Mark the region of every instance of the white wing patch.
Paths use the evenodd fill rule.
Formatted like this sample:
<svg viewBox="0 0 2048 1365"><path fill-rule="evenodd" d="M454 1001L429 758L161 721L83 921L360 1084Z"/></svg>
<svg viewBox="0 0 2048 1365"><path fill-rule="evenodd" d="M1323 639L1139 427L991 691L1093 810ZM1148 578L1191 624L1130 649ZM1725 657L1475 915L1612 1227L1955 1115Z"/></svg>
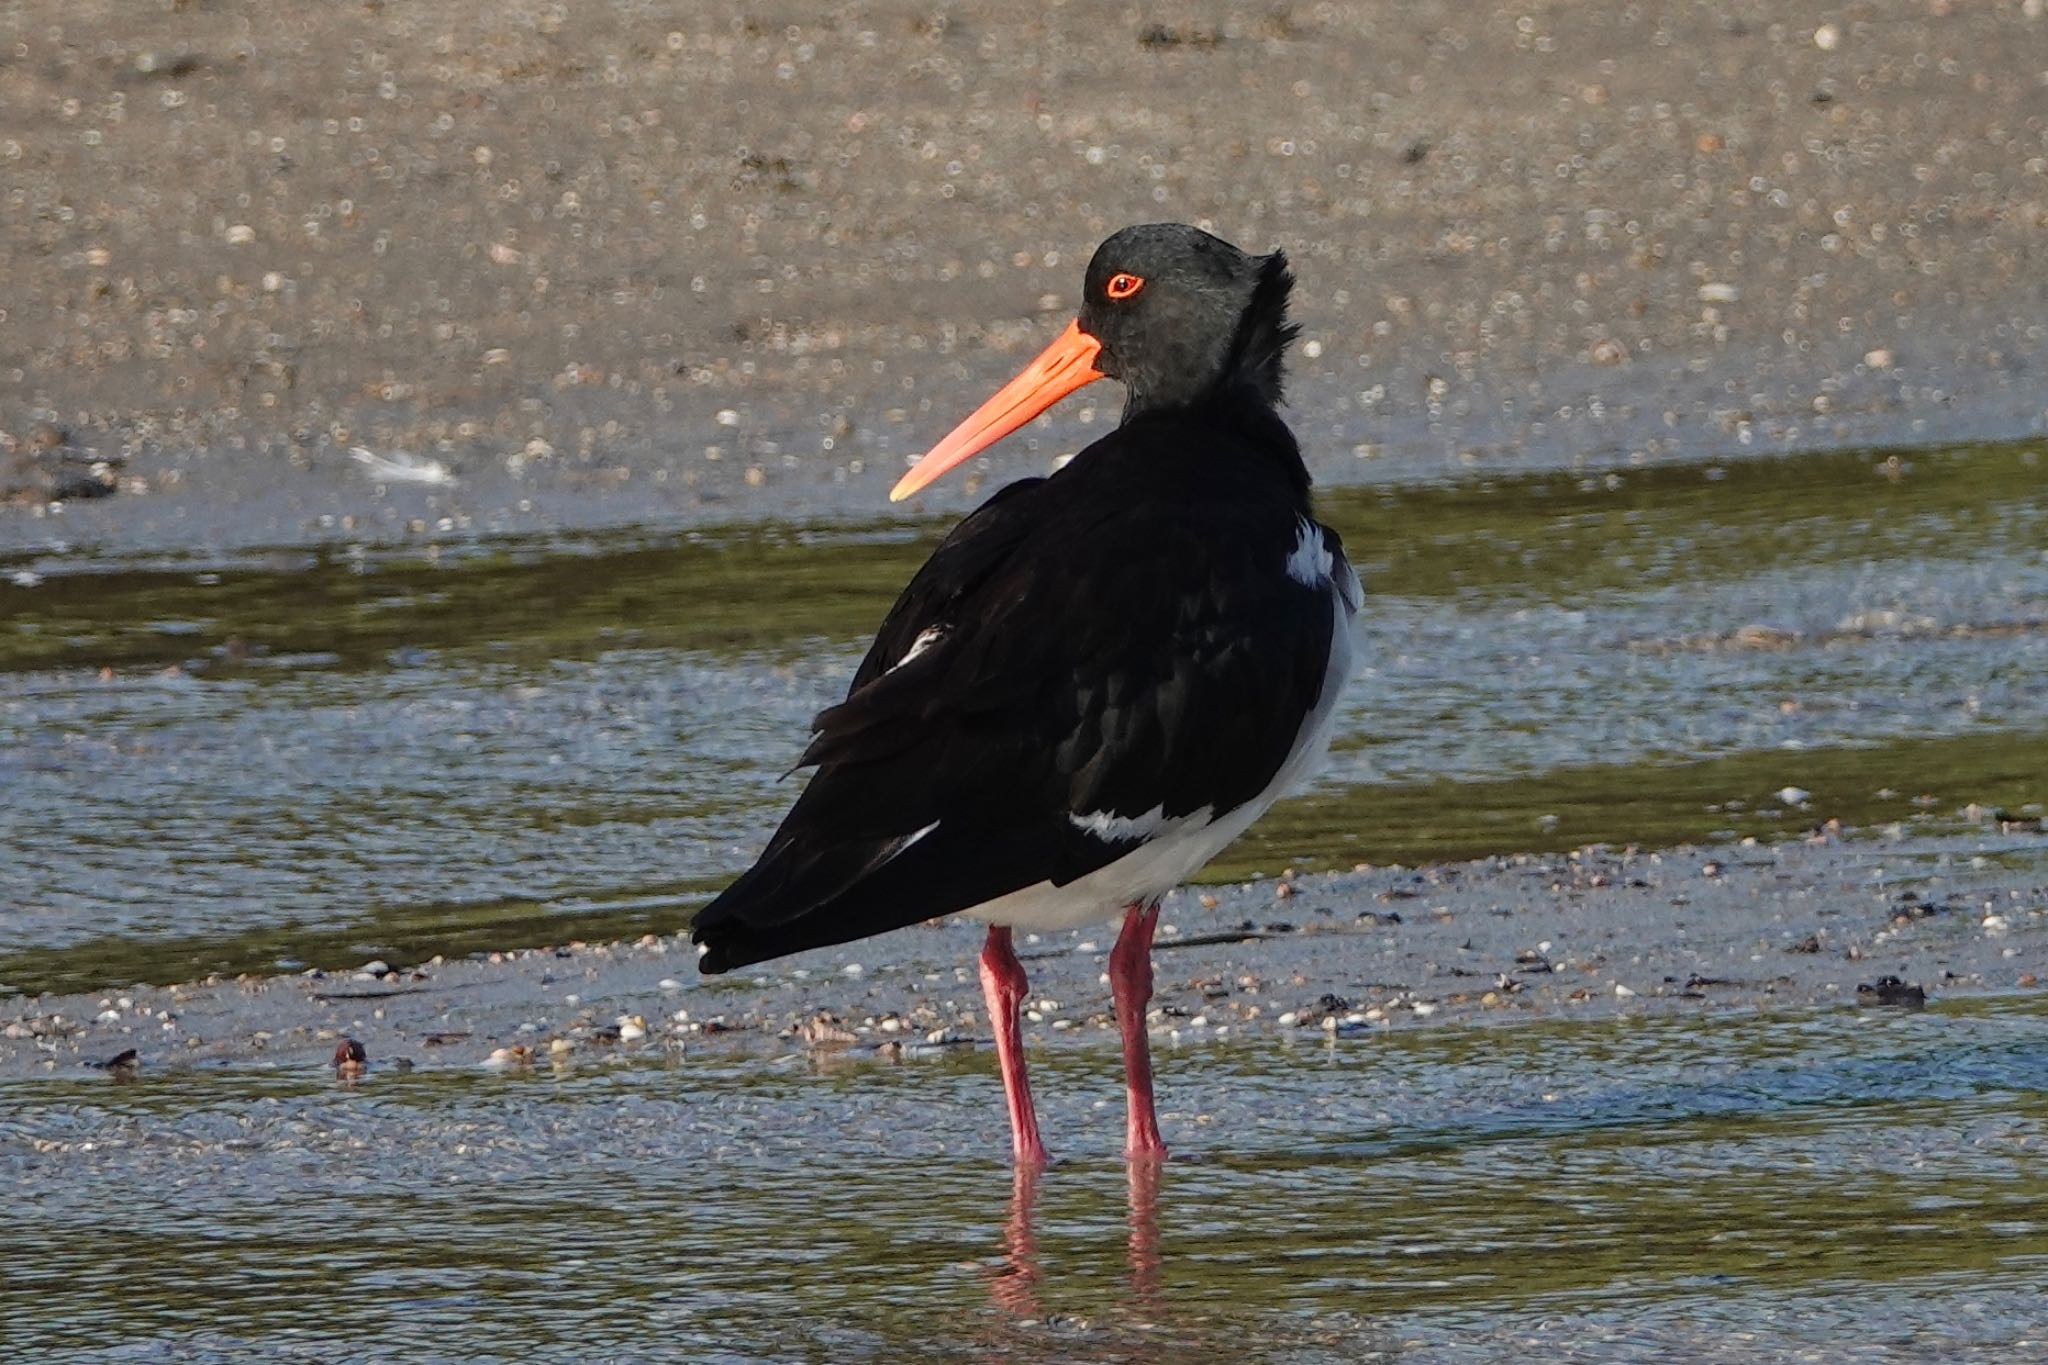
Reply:
<svg viewBox="0 0 2048 1365"><path fill-rule="evenodd" d="M1304 517L1300 520L1297 544L1286 563L1286 571L1289 577L1310 588L1320 587L1329 581L1334 562L1333 555L1326 546L1321 527Z"/></svg>
<svg viewBox="0 0 2048 1365"><path fill-rule="evenodd" d="M1123 816L1104 811L1082 814L1070 813L1068 818L1075 827L1107 842L1123 842L1153 839L1170 826L1177 827L1190 823L1206 824L1212 815L1211 807L1205 806L1184 816L1171 819L1165 816L1163 803L1138 816Z"/></svg>
<svg viewBox="0 0 2048 1365"><path fill-rule="evenodd" d="M877 862L869 871L875 871L893 861L939 827L940 822L936 820L904 837L900 843Z"/></svg>
<svg viewBox="0 0 2048 1365"><path fill-rule="evenodd" d="M933 625L922 631L913 641L908 651L885 671L885 675L903 667L934 646L945 635L945 627L941 625Z"/></svg>

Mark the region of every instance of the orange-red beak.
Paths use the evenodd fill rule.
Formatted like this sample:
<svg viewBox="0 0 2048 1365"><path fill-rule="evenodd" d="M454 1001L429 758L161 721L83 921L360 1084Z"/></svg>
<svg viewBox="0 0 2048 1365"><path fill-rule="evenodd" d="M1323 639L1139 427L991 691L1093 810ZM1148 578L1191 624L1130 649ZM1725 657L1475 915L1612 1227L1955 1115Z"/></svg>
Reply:
<svg viewBox="0 0 2048 1365"><path fill-rule="evenodd" d="M1102 346L1097 339L1082 332L1076 321L1014 378L930 450L890 491L891 502L905 499L1041 413L1069 393L1104 376L1093 364Z"/></svg>

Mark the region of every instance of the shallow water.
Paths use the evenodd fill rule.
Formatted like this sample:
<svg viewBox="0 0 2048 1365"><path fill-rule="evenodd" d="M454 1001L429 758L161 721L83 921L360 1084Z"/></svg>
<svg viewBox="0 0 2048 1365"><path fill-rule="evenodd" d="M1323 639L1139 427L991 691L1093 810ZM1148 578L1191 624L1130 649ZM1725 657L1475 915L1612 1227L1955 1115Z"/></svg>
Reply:
<svg viewBox="0 0 2048 1365"><path fill-rule="evenodd" d="M424 1360L1213 1360L1782 1359L2038 1358L2048 1345L2039 1293L2048 1253L2048 1001L2038 995L1951 1002L1927 1009L1441 1028L1299 1044L1267 1037L1175 1048L1162 1057L1163 1121L1177 1154L1155 1182L1126 1175L1115 1054L1107 1045L1053 1047L1037 1054L1041 1107L1059 1162L1034 1183L1012 1185L992 1060L985 1052L891 1066L704 1054L509 1076L462 1070L380 1073L349 1089L308 1072L232 1069L0 1083L0 1169L11 1191L6 1292L15 1339L38 1360L397 1357Z"/></svg>
<svg viewBox="0 0 2048 1365"><path fill-rule="evenodd" d="M139 562L45 555L0 565L0 990L78 989L231 970L274 970L673 929L756 849L792 791L781 779L810 713L836 698L865 638L940 526L553 536ZM1367 640L1330 770L1315 790L1279 808L1211 870L1220 879L1295 864L1409 861L1612 841L1649 843L1800 831L1831 817L1861 826L2048 800L2048 460L2027 443L1914 452L1852 452L1575 477L1559 474L1336 492L1324 502L1368 580Z"/></svg>

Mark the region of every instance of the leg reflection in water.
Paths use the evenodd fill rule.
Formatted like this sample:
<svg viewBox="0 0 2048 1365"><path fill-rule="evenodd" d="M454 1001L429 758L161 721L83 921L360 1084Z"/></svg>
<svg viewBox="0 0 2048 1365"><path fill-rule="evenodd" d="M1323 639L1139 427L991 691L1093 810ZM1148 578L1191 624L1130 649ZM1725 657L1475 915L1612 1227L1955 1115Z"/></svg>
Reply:
<svg viewBox="0 0 2048 1365"><path fill-rule="evenodd" d="M1128 1163L1129 1217L1129 1247L1133 1306L1147 1313L1155 1312L1159 1306L1161 1262L1158 1216L1159 1184L1163 1161L1156 1158L1134 1158Z"/></svg>
<svg viewBox="0 0 2048 1365"><path fill-rule="evenodd" d="M1004 1237L1005 1265L996 1271L991 1282L991 1294L999 1308L1015 1316L1036 1318L1042 1316L1036 1293L1039 1271L1033 1219L1038 1181L1043 1167L1034 1164L1020 1163L1013 1167L1013 1190Z"/></svg>
<svg viewBox="0 0 2048 1365"><path fill-rule="evenodd" d="M1037 1292L1041 1273L1035 1229L1035 1207L1041 1170L1033 1165L1014 1166L1012 1196L1003 1239L1003 1264L993 1272L989 1287L996 1306L1007 1313L1024 1319L1044 1316ZM1158 1311L1160 1303L1161 1258L1158 1209L1162 1160L1140 1159L1128 1162L1128 1246L1131 1308L1147 1314Z"/></svg>

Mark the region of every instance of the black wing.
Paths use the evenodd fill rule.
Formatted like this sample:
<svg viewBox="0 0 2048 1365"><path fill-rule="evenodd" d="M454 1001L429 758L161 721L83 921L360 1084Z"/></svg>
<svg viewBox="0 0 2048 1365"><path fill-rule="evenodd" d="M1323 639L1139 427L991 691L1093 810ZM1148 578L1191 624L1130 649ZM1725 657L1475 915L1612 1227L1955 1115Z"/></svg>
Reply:
<svg viewBox="0 0 2048 1365"><path fill-rule="evenodd" d="M975 906L1044 880L1063 886L1142 844L1079 827L1076 815L1183 815L1206 806L1219 815L1264 792L1286 759L1323 688L1337 611L1327 590L1290 579L1283 567L1302 530L1294 498L1248 496L1232 480L1206 496L1120 497L1112 479L1057 479L1011 486L960 525L912 581L886 619L844 702L820 714L802 763L818 769L758 862L696 918L706 973L869 935Z"/></svg>

